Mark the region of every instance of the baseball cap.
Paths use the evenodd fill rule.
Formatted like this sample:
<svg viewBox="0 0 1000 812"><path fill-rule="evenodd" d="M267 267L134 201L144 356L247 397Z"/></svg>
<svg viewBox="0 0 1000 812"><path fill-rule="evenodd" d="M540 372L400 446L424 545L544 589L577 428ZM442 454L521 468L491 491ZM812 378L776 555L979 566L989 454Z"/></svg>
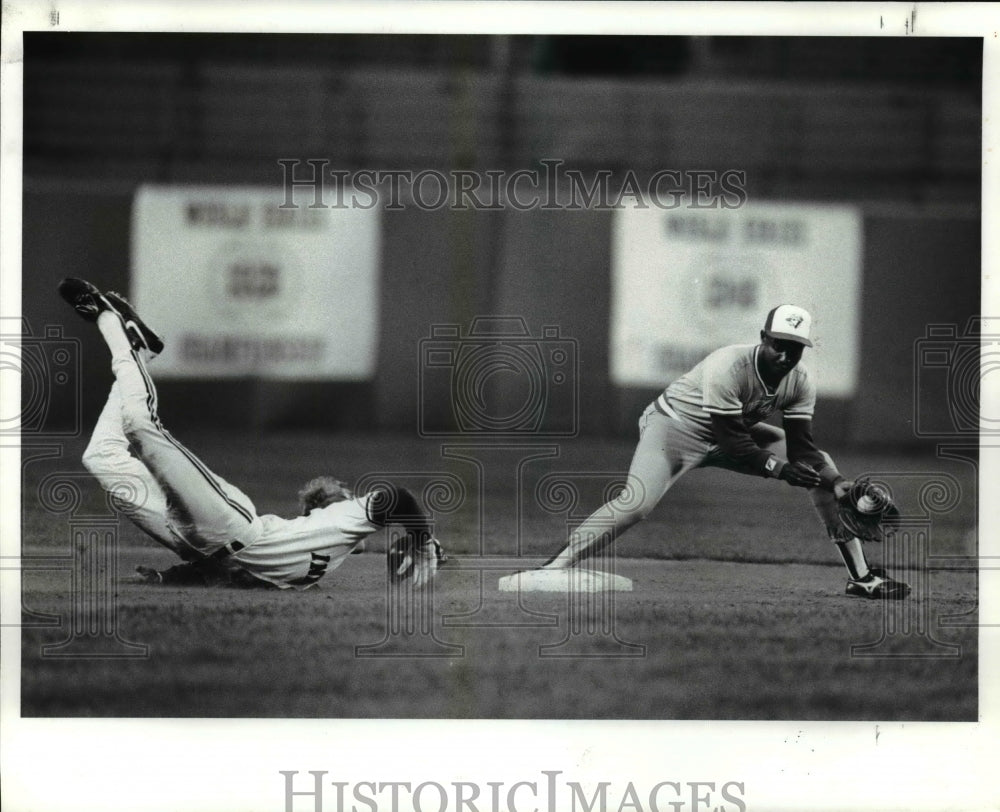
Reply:
<svg viewBox="0 0 1000 812"><path fill-rule="evenodd" d="M804 309L795 305L783 304L776 307L769 312L764 327L764 334L773 338L794 341L809 347L814 346L809 338L812 320L810 313Z"/></svg>

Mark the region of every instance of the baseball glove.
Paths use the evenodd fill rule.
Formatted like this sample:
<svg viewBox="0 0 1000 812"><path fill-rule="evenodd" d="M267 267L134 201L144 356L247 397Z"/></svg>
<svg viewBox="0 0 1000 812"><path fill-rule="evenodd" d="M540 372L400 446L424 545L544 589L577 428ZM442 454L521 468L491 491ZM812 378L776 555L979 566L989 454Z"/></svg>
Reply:
<svg viewBox="0 0 1000 812"><path fill-rule="evenodd" d="M852 482L847 490L838 500L838 516L847 537L856 537L865 542L880 542L884 540L886 532L894 530L898 525L900 514L887 489L881 486L872 484L869 478L865 477Z"/></svg>
<svg viewBox="0 0 1000 812"><path fill-rule="evenodd" d="M395 540L390 546L387 555L387 563L389 578L392 583L400 583L411 579L414 588L420 588L426 585L435 577L438 567L446 561L447 557L440 543L434 538L430 538L425 542L418 545L409 534Z"/></svg>

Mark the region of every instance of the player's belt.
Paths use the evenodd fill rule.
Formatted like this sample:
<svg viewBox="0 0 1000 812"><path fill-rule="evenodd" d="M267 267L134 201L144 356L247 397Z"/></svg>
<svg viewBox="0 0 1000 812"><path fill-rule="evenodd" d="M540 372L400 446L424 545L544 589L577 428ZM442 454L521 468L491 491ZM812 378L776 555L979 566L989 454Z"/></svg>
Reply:
<svg viewBox="0 0 1000 812"><path fill-rule="evenodd" d="M216 560L224 559L236 553L245 548L246 545L238 541L232 541L227 543L212 553L209 557Z"/></svg>
<svg viewBox="0 0 1000 812"><path fill-rule="evenodd" d="M670 405L664 393L662 393L654 402L655 407L663 414L668 417L675 419L679 419L679 417Z"/></svg>

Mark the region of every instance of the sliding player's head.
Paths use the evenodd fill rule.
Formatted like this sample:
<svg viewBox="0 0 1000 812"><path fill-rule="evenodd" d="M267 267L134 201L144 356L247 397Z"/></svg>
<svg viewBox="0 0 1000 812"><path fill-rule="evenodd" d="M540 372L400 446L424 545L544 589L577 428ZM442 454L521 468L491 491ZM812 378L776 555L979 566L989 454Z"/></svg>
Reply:
<svg viewBox="0 0 1000 812"><path fill-rule="evenodd" d="M324 508L336 502L345 501L354 497L353 491L342 481L330 476L319 476L306 483L298 494L299 504L303 515L309 515L312 510Z"/></svg>

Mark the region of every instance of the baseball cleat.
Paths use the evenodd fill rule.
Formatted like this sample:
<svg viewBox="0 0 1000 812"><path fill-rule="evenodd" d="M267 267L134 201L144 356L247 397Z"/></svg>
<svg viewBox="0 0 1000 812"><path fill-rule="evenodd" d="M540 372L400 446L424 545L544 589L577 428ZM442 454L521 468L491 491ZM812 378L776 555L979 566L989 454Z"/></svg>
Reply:
<svg viewBox="0 0 1000 812"><path fill-rule="evenodd" d="M864 578L847 580L846 595L878 600L898 600L907 597L912 589L906 583L893 580L882 569L872 569Z"/></svg>
<svg viewBox="0 0 1000 812"><path fill-rule="evenodd" d="M112 309L106 299L93 284L85 280L77 278L64 278L57 288L61 297L74 308L79 315L86 321L94 322L103 310Z"/></svg>
<svg viewBox="0 0 1000 812"><path fill-rule="evenodd" d="M134 349L146 349L154 355L161 353L164 348L164 343L160 336L145 324L128 301L120 293L109 291L103 296L120 315L123 319L126 333Z"/></svg>

